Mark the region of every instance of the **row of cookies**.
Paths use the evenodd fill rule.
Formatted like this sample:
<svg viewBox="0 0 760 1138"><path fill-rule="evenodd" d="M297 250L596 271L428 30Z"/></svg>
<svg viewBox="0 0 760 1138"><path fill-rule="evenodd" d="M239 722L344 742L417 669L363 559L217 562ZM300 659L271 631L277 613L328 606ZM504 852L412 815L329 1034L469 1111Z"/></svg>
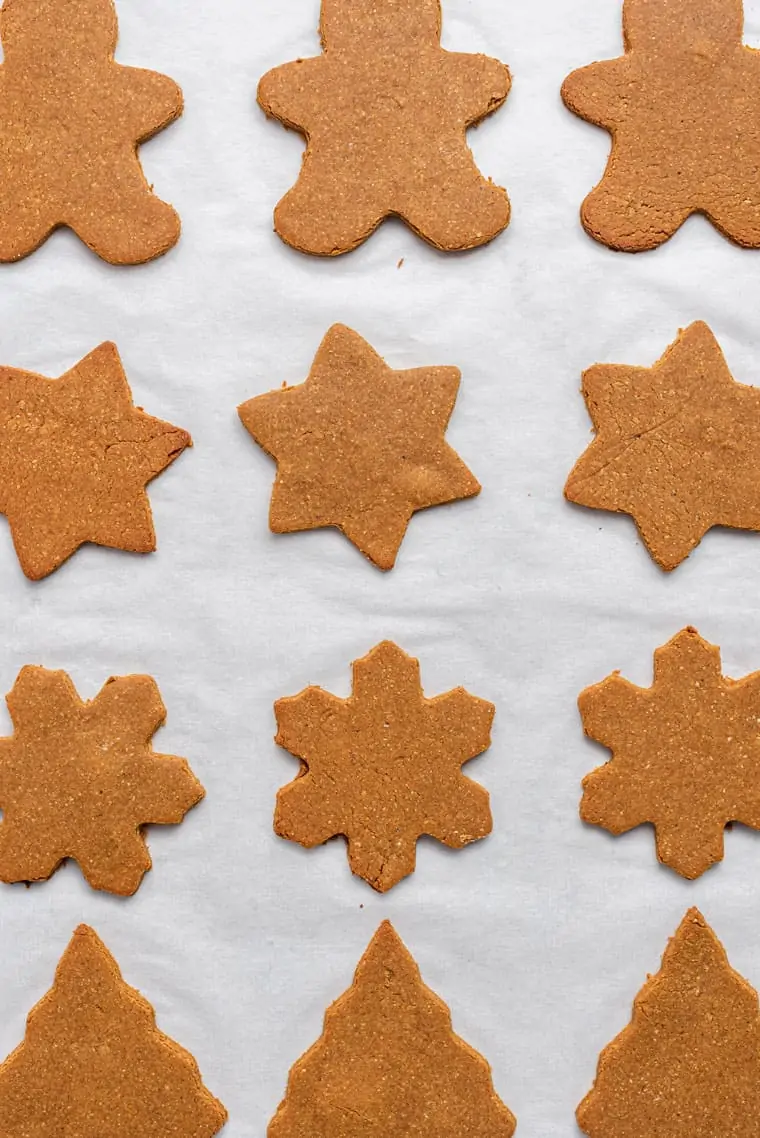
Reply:
<svg viewBox="0 0 760 1138"><path fill-rule="evenodd" d="M444 1138L513 1138L517 1119L496 1094L488 1062L454 1033L448 1006L423 983L417 965L389 922L382 923L357 967L352 986L326 1011L322 1037L292 1066L284 1098L267 1129L268 1138L328 1138L413 1132ZM152 1006L124 981L114 959L92 929L83 925L77 929L57 968L54 986L29 1014L25 1039L0 1067L0 1129L4 1135L103 1135L116 1133L144 1138L213 1138L227 1121L227 1109L206 1089L193 1056L158 1030ZM577 1122L587 1135L671 1135L673 1117L692 1120L682 1132L703 1138L751 1138L758 1113L757 1057L760 1052L758 994L732 969L722 946L697 909L689 910L665 952L659 973L649 978L635 999L632 1022L601 1052L594 1086L577 1109Z"/></svg>
<svg viewBox="0 0 760 1138"><path fill-rule="evenodd" d="M270 509L270 527L279 534L336 526L376 565L391 570L413 512L479 494L480 484L444 438L457 395L461 373L453 366L394 371L356 332L337 324L325 336L305 383L253 397L238 408L241 420L256 442L278 462ZM652 368L597 364L583 374L583 392L597 436L569 476L564 493L572 503L632 515L653 558L666 570L675 569L714 525L760 530L760 510L747 476L760 434L760 398L756 388L734 382L715 338L704 323L694 323ZM105 342L57 380L9 368L0 368L0 512L7 516L22 569L32 580L47 576L86 541L134 552L151 552L157 545L145 486L192 443L186 432L136 409L115 345Z"/></svg>
<svg viewBox="0 0 760 1138"><path fill-rule="evenodd" d="M275 228L284 241L305 253L332 257L357 247L390 215L401 217L423 238L441 250L468 250L490 241L508 225L511 210L506 192L481 174L466 143L466 130L505 103L511 83L508 67L492 58L441 49L441 0L391 0L358 9L352 0L321 0L321 55L277 67L262 78L257 98L266 113L306 136L307 148L299 179L275 209ZM3 210L0 219L0 261L14 261L36 250L56 227L69 225L96 254L114 264L137 264L164 254L180 237L180 221L174 209L151 192L137 157L137 146L183 113L182 92L172 80L153 72L114 63L117 27L113 0L6 0L0 12L0 36L5 55L2 71ZM561 89L566 104L573 112L613 133L613 149L604 178L583 204L581 215L587 232L613 249L650 250L669 238L691 213L701 212L738 244L760 248L760 196L756 174L760 151L755 90L760 72L760 56L744 46L742 0L624 0L625 55L575 71Z"/></svg>
<svg viewBox="0 0 760 1138"><path fill-rule="evenodd" d="M274 826L279 835L311 849L339 835L347 839L350 869L380 892L386 892L415 869L417 840L424 833L457 850L491 833L492 824L488 793L462 773L462 766L488 749L495 706L460 687L430 699L423 695L418 661L387 640L353 664L352 693L344 700L315 685L275 703L276 742L302 762L298 776L278 792ZM146 675L111 678L93 701L82 702L67 673L27 665L7 698L15 734L0 740L0 880L11 883L47 880L66 857L75 859L92 887L123 895L134 894L151 863L142 831L148 823L177 824L205 793L184 758L154 753L150 741L167 716L155 681ZM723 829L734 820L760 830L760 802L756 789L756 740L760 711L760 671L736 681L722 675L719 650L688 627L655 653L653 686L638 688L616 673L581 693L579 706L586 735L610 748L613 758L584 779L581 817L618 835L645 823L655 824L658 859L688 879L697 878L723 857ZM689 769L688 794L683 789L683 770Z"/></svg>

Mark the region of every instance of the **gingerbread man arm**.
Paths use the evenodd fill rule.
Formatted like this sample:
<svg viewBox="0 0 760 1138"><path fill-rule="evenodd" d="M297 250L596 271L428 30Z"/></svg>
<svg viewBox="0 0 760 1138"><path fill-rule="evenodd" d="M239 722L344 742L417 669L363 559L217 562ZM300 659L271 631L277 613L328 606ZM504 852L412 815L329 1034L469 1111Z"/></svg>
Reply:
<svg viewBox="0 0 760 1138"><path fill-rule="evenodd" d="M511 88L511 77L508 67L497 60L481 54L447 53L453 91L458 91L466 125L472 125L497 109L505 102Z"/></svg>
<svg viewBox="0 0 760 1138"><path fill-rule="evenodd" d="M320 86L319 81L325 62L323 57L315 57L292 62L272 69L261 78L258 88L257 100L267 116L276 118L288 127L306 133L310 123L318 113L317 104Z"/></svg>
<svg viewBox="0 0 760 1138"><path fill-rule="evenodd" d="M565 80L562 87L562 98L569 110L591 123L609 129L619 123L625 110L625 91L630 85L630 61L624 57L595 63L572 72Z"/></svg>
<svg viewBox="0 0 760 1138"><path fill-rule="evenodd" d="M118 66L120 93L128 117L137 141L145 141L180 116L183 110L183 95L180 86L170 78L154 71L139 68Z"/></svg>

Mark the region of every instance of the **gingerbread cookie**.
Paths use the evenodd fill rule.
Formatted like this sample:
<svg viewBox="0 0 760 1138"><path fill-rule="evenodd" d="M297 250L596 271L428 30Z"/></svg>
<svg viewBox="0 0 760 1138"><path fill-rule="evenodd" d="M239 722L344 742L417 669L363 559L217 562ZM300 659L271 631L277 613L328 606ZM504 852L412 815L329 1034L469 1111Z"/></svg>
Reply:
<svg viewBox="0 0 760 1138"><path fill-rule="evenodd" d="M443 437L455 404L461 375L454 367L432 367L401 371L391 370L365 340L344 325L334 325L324 337L306 382L253 398L239 407L239 417L256 442L278 462L270 510L270 528L278 534L336 526L380 569L391 569L414 511L477 495L481 486Z"/></svg>
<svg viewBox="0 0 760 1138"><path fill-rule="evenodd" d="M155 681L146 675L110 678L94 700L83 702L66 672L28 666L23 669L6 701L16 733L0 740L0 880L7 882L47 880L66 857L76 859L91 887L122 895L134 894L151 864L142 831L146 823L179 824L188 810L203 798L204 792L185 759L152 751L151 737L165 721L166 712Z"/></svg>
<svg viewBox="0 0 760 1138"><path fill-rule="evenodd" d="M375 1138L396 1138L428 1135L443 1138L511 1138L516 1128L515 1118L494 1092L490 1069L485 1059L452 1032L450 1009L423 983L417 965L389 922L382 923L357 968L352 986L326 1012L322 1037L291 1069L286 1096L267 1130L267 1138L352 1138L365 1135Z"/></svg>
<svg viewBox="0 0 760 1138"><path fill-rule="evenodd" d="M417 838L426 833L452 848L460 848L489 834L492 826L488 792L461 773L462 765L489 748L494 706L459 688L429 700L423 696L418 661L387 640L353 664L352 696L343 700L317 687L309 687L296 696L278 700L274 707L279 731L275 741L302 761L300 776L277 793L275 832L310 849L339 834L347 838L350 870L383 893L415 870Z"/></svg>
<svg viewBox="0 0 760 1138"><path fill-rule="evenodd" d="M299 179L275 209L275 230L284 241L304 253L331 256L350 251L367 239L386 217L398 216L431 245L443 250L465 250L489 242L509 224L510 208L506 192L481 175L466 141L466 129L502 106L511 84L508 67L484 55L453 53L441 49L441 0L386 0L381 4L356 4L354 0L322 0L320 31L323 53L318 57L298 60L270 71L259 83L258 100L265 113L306 136L307 146Z"/></svg>
<svg viewBox="0 0 760 1138"><path fill-rule="evenodd" d="M732 821L760 830L760 733L760 671L735 681L722 675L719 649L703 640L693 628L686 628L654 654L654 686L640 689L616 673L580 694L579 706L586 735L612 750L612 759L583 779L582 819L618 835L647 822L654 824L658 859L686 878L695 879L723 858L723 829Z"/></svg>
<svg viewBox="0 0 760 1138"><path fill-rule="evenodd" d="M692 908L667 946L660 971L648 980L634 1001L632 1022L601 1053L594 1087L577 1109L578 1126L591 1138L756 1138L760 1104L760 1019L757 993L730 965L723 947L698 910Z"/></svg>
<svg viewBox="0 0 760 1138"><path fill-rule="evenodd" d="M57 968L53 987L29 1013L25 1041L0 1065L0 1133L6 1138L181 1138L213 1138L228 1118L225 1108L205 1089L194 1057L156 1028L154 1009L139 992L125 984L115 960L91 928L82 924L76 931Z"/></svg>
<svg viewBox="0 0 760 1138"><path fill-rule="evenodd" d="M756 465L760 446L760 389L735 382L715 338L706 323L691 324L652 368L597 364L583 374L583 393L597 436L571 472L565 488L566 499L583 506L631 514L652 557L666 572L678 567L714 525L760 531L760 474Z"/></svg>
<svg viewBox="0 0 760 1138"><path fill-rule="evenodd" d="M100 257L114 264L139 264L163 254L177 242L181 226L175 210L152 193L137 156L137 146L174 121L183 111L182 91L171 79L154 72L115 64L117 21L113 0L5 0L0 11L0 36L5 57L0 70L0 179L4 204L0 216L0 261L15 261L35 251L57 227L68 226Z"/></svg>
<svg viewBox="0 0 760 1138"><path fill-rule="evenodd" d="M592 237L614 249L631 252L653 249L669 239L692 213L702 213L726 236L745 247L760 247L760 184L756 173L760 164L760 53L743 45L743 12L741 0L623 0L625 56L581 68L569 76L561 89L567 108L588 121L610 131L614 143L603 180L584 201L581 212L583 226Z"/></svg>
<svg viewBox="0 0 760 1138"><path fill-rule="evenodd" d="M18 558L26 575L35 581L51 573L86 541L140 554L154 551L157 545L145 485L172 463L192 441L185 431L151 417L133 405L131 393L114 343L103 343L57 381L36 374L0 367L0 513L7 515Z"/></svg>

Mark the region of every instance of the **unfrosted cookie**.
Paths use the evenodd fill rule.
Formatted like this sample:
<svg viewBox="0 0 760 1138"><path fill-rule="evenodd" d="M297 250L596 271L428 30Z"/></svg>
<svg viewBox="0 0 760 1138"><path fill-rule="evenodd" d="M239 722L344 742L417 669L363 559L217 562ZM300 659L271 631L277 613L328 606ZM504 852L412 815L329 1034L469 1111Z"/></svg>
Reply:
<svg viewBox="0 0 760 1138"><path fill-rule="evenodd" d="M7 516L17 555L26 575L35 580L49 575L86 541L131 552L150 553L157 547L146 486L192 444L187 432L152 417L133 405L130 389L114 343L103 343L58 380L52 380L38 374L0 367L0 512Z"/></svg>
<svg viewBox="0 0 760 1138"><path fill-rule="evenodd" d="M278 534L336 526L380 569L391 569L414 511L478 495L481 486L444 438L457 396L461 374L456 367L432 367L401 371L392 370L361 336L344 326L335 324L323 339L306 382L252 398L238 408L241 421L258 444L278 462L270 509L270 528Z"/></svg>
<svg viewBox="0 0 760 1138"><path fill-rule="evenodd" d="M278 792L274 829L279 835L311 848L339 834L347 837L350 868L378 891L386 892L415 869L417 838L426 833L453 848L460 848L491 833L492 821L487 791L462 774L462 765L488 749L495 706L459 688L429 700L422 693L418 661L387 640L353 665L352 696L343 700L315 686L295 696L278 700L275 706L278 730L276 741L303 762L299 777Z"/></svg>
<svg viewBox="0 0 760 1138"><path fill-rule="evenodd" d="M597 436L571 472L564 491L567 499L582 506L631 514L652 557L666 572L678 567L714 525L760 531L760 389L734 382L719 346L706 324L699 322L682 331L663 357L650 368L598 364L583 373L583 393Z"/></svg>
<svg viewBox="0 0 760 1138"><path fill-rule="evenodd" d="M228 1118L225 1108L205 1089L194 1057L156 1028L154 1010L139 992L125 984L115 960L91 928L82 924L76 931L57 968L53 986L29 1014L25 1039L0 1067L0 1132L4 1138L187 1138L213 1138Z"/></svg>
<svg viewBox="0 0 760 1138"><path fill-rule="evenodd" d="M760 1019L757 993L729 964L725 950L698 910L691 909L667 946L660 971L649 979L634 1000L632 1021L601 1053L594 1087L577 1109L577 1122L588 1138L757 1138L760 1109Z"/></svg>
<svg viewBox="0 0 760 1138"><path fill-rule="evenodd" d="M658 859L683 876L693 880L723 858L723 831L732 820L760 830L760 731L760 671L736 681L722 676L720 650L702 639L694 628L687 628L654 653L654 682L651 688L638 688L615 672L604 681L585 690L578 699L585 734L612 750L612 759L583 779L582 819L618 835L645 823L654 824Z"/></svg>
<svg viewBox="0 0 760 1138"><path fill-rule="evenodd" d="M205 792L183 758L153 752L151 737L165 721L166 712L154 679L140 675L111 678L93 701L82 701L67 673L28 666L21 671L7 700L15 734L0 740L0 881L37 881L49 878L65 858L76 859L91 887L122 895L134 894L151 864L142 829L148 823L179 824L188 810L201 800Z"/></svg>
<svg viewBox="0 0 760 1138"><path fill-rule="evenodd" d="M494 1092L489 1065L484 1058L453 1033L449 1008L422 982L417 965L389 922L382 923L357 967L353 984L326 1012L322 1037L291 1069L286 1095L267 1131L267 1138L399 1138L511 1138L516 1128L515 1118Z"/></svg>
<svg viewBox="0 0 760 1138"><path fill-rule="evenodd" d="M182 92L172 80L155 72L115 64L117 21L113 0L5 0L0 11L0 33L4 57L0 72L0 184L3 188L0 215L0 261L16 261L37 249L56 227L68 226L99 256L115 265L146 262L168 251L178 240L181 225L175 210L152 193L137 156L137 146L177 119L183 110Z"/></svg>
<svg viewBox="0 0 760 1138"><path fill-rule="evenodd" d="M357 3L353 0L322 0L320 30L323 52L319 57L298 60L270 71L260 82L257 99L266 113L306 136L307 146L299 179L275 209L275 229L282 239L302 252L330 256L350 251L365 240L387 216L397 215L430 244L444 250L466 250L490 241L509 224L510 208L506 192L481 175L466 141L466 129L502 105L510 89L508 67L484 55L454 53L441 49L441 0L383 0L382 4Z"/></svg>
<svg viewBox="0 0 760 1138"><path fill-rule="evenodd" d="M625 55L576 70L566 79L561 92L569 110L612 133L612 150L603 179L583 203L581 217L587 233L610 248L631 252L653 249L671 237L691 213L703 213L723 233L741 246L760 248L760 52L743 45L743 10L741 0L625 0L623 8Z"/></svg>

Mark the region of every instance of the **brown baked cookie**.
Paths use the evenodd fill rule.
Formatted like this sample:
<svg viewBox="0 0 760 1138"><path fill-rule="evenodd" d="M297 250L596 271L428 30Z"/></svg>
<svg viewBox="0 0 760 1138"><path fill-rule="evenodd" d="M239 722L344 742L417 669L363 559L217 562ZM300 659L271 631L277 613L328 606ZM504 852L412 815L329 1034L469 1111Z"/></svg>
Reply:
<svg viewBox="0 0 760 1138"><path fill-rule="evenodd" d="M140 553L153 552L157 544L145 485L172 463L192 441L185 431L151 417L133 405L130 389L114 343L103 343L58 380L51 380L38 374L0 367L0 512L7 516L18 558L26 575L35 581L51 573L85 542Z"/></svg>
<svg viewBox="0 0 760 1138"><path fill-rule="evenodd" d="M658 859L686 878L695 879L723 858L723 830L732 820L760 830L760 671L735 681L722 675L719 649L703 640L693 628L687 628L654 653L654 684L643 690L614 673L604 681L585 690L578 699L585 734L612 750L612 759L583 779L582 819L618 835L647 822L654 824Z"/></svg>
<svg viewBox="0 0 760 1138"><path fill-rule="evenodd" d="M179 240L180 220L172 207L158 198L145 178L137 154L137 146L174 121L183 111L182 91L171 79L154 72L115 64L117 21L113 0L4 0L0 14L0 36L5 57L0 70L0 183L3 189L0 216L0 261L16 261L37 249L56 227L68 226L100 257L114 264L139 264L163 254Z"/></svg>
<svg viewBox="0 0 760 1138"><path fill-rule="evenodd" d="M492 822L487 791L462 774L461 766L488 749L495 707L460 688L427 700L420 685L419 662L386 640L353 665L352 695L344 700L314 686L274 704L278 730L276 742L302 761L300 775L278 792L274 826L277 834L312 849L338 834L347 837L350 870L383 893L415 870L417 839L425 833L456 850L491 833Z"/></svg>
<svg viewBox="0 0 760 1138"><path fill-rule="evenodd" d="M583 374L583 393L597 436L571 472L564 491L567 499L582 506L631 514L650 553L660 567L669 572L679 565L714 525L760 531L760 476L756 465L760 447L760 389L735 382L717 342L706 323L691 324L652 368L597 364Z"/></svg>
<svg viewBox="0 0 760 1138"><path fill-rule="evenodd" d="M506 192L481 175L466 141L466 130L502 105L508 95L511 79L506 66L484 55L453 53L441 49L441 0L386 0L381 4L356 4L354 0L322 0L320 30L323 54L275 68L261 79L257 98L265 113L306 136L307 146L299 179L275 209L275 230L284 241L304 253L331 256L350 251L367 239L385 218L396 215L433 246L443 250L465 250L489 242L508 225L510 210Z"/></svg>
<svg viewBox="0 0 760 1138"><path fill-rule="evenodd" d="M239 417L256 442L278 462L270 509L270 527L276 534L336 526L380 569L391 569L414 511L478 495L481 486L443 437L455 404L461 375L455 367L433 367L393 371L360 335L341 325L334 325L323 339L306 382L253 398L239 407Z"/></svg>
<svg viewBox="0 0 760 1138"><path fill-rule="evenodd" d="M725 235L743 247L760 247L760 53L743 45L743 10L741 0L623 0L625 55L576 70L566 79L561 93L569 110L612 133L612 150L603 179L582 204L581 219L591 237L614 249L631 252L653 249L669 239L692 213L702 213Z"/></svg>
<svg viewBox="0 0 760 1138"><path fill-rule="evenodd" d="M146 823L179 824L188 810L203 798L204 792L185 759L152 751L151 737L165 721L166 712L155 681L146 675L110 678L93 701L81 701L67 673L29 666L22 669L7 700L15 734L0 740L0 880L7 882L48 880L65 858L75 859L92 888L124 895L134 894L151 863L142 831Z"/></svg>
<svg viewBox="0 0 760 1138"><path fill-rule="evenodd" d="M92 929L82 924L76 931L56 970L54 985L29 1014L25 1039L0 1067L0 1133L6 1138L165 1138L213 1138L228 1118L225 1108L205 1089L194 1057L156 1028L154 1010L140 993L125 983L114 959Z"/></svg>
<svg viewBox="0 0 760 1138"><path fill-rule="evenodd" d="M511 1138L517 1126L513 1115L495 1094L488 1062L452 1032L450 1009L422 982L418 967L388 920L379 928L357 968L352 986L326 1011L322 1037L291 1069L285 1098L269 1126L266 1138L357 1138L365 1135L380 1138L430 1136L441 1138Z"/></svg>
<svg viewBox="0 0 760 1138"><path fill-rule="evenodd" d="M757 992L729 965L725 950L698 910L692 908L667 946L659 973L649 978L634 1001L632 1022L601 1053L594 1087L577 1109L578 1126L592 1138L756 1138L760 1105L760 1021Z"/></svg>

